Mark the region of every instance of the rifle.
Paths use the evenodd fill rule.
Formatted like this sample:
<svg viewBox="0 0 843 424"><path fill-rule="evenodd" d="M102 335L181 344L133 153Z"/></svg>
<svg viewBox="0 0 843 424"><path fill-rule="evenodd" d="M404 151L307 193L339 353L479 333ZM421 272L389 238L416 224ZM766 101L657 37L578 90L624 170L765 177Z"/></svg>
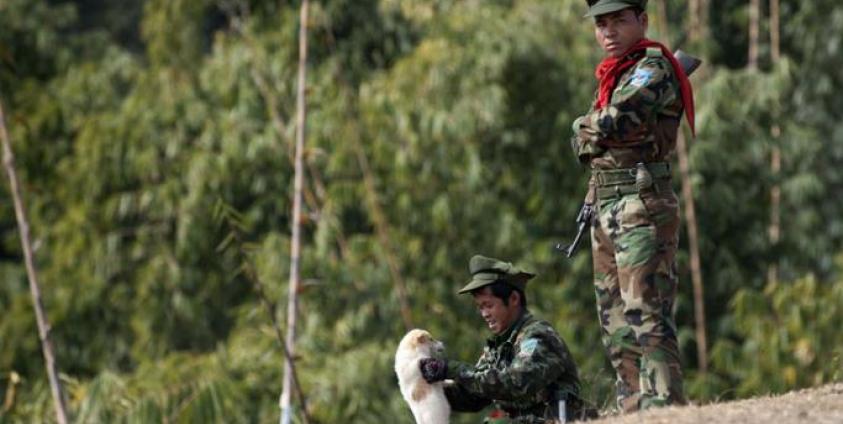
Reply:
<svg viewBox="0 0 843 424"><path fill-rule="evenodd" d="M571 258L576 251L584 233L593 219L594 213L594 205L585 200L575 220L577 227L577 232L573 242L569 244L561 243L556 243L554 249L565 254L567 258ZM699 67L702 62L701 60L688 54L681 50L677 50L674 54L675 57L687 76L689 76Z"/></svg>
<svg viewBox="0 0 843 424"><path fill-rule="evenodd" d="M593 219L594 211L594 207L592 203L584 202L575 220L577 227L577 233L572 243L568 244L558 243L554 246L555 250L565 253L567 258L571 258L576 251L584 233Z"/></svg>

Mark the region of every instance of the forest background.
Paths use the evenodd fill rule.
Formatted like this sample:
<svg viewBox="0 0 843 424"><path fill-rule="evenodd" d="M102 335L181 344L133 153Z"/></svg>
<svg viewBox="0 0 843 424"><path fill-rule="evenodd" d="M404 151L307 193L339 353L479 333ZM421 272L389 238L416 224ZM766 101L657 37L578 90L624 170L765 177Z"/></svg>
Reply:
<svg viewBox="0 0 843 424"><path fill-rule="evenodd" d="M258 280L284 323L289 268L299 2L243 0L0 0L0 93L31 225L46 311L70 414L76 422L272 422L277 420L284 357L254 284ZM447 343L450 356L471 361L479 354L486 332L469 299L455 292L467 279L467 261L475 252L508 259L539 274L527 290L532 311L557 326L580 365L587 398L602 408L611 405L613 377L599 341L588 245L571 261L551 251L553 242L571 239L588 172L575 161L569 147L572 120L586 111L596 86L592 70L600 58L583 0L333 0L311 2L308 29L308 129L296 366L312 420L323 423L412 422L391 367L396 344L409 326L422 326ZM678 265L682 276L677 318L689 397L704 402L781 392L843 379L843 45L843 6L836 0L651 0L649 36L703 57L705 64L692 78L697 95L697 138L688 145L688 182L694 198L708 343L698 350L688 237L684 225ZM0 195L0 423L55 421L8 183L2 183ZM463 416L456 423L478 422L478 417ZM778 9L781 25L768 18Z"/></svg>

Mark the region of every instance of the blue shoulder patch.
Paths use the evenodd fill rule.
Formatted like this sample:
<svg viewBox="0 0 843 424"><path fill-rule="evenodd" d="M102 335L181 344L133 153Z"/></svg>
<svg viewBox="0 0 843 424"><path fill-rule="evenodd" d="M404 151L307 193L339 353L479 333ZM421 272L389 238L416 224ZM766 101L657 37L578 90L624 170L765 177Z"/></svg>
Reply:
<svg viewBox="0 0 843 424"><path fill-rule="evenodd" d="M520 343L519 351L519 355L528 356L532 355L535 351L538 345L538 339L530 338L525 340Z"/></svg>
<svg viewBox="0 0 843 424"><path fill-rule="evenodd" d="M645 86L652 80L654 71L647 69L640 68L642 69L637 69L631 78L629 84L633 86L641 87Z"/></svg>

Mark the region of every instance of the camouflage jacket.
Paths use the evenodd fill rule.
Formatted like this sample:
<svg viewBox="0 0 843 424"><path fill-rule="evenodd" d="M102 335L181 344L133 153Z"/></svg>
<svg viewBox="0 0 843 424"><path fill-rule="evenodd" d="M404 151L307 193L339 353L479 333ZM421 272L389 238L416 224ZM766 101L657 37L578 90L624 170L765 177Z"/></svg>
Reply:
<svg viewBox="0 0 843 424"><path fill-rule="evenodd" d="M573 124L574 136L571 142L574 153L580 162L597 169L629 168L640 162L666 161L675 149L677 132L683 110L680 88L671 63L658 48L650 48L632 54L637 63L622 75L612 93L610 104L597 110L593 103L591 112L578 118Z"/></svg>
<svg viewBox="0 0 843 424"><path fill-rule="evenodd" d="M549 418L557 416L557 398L564 395L571 400L568 407L579 405L580 384L577 369L565 343L549 323L534 318L526 311L508 331L490 339L477 363L473 366L455 361L448 361L448 378L454 380L454 385L446 388L446 395L454 411L478 411L492 403L499 409L507 412L515 423L550 423Z"/></svg>

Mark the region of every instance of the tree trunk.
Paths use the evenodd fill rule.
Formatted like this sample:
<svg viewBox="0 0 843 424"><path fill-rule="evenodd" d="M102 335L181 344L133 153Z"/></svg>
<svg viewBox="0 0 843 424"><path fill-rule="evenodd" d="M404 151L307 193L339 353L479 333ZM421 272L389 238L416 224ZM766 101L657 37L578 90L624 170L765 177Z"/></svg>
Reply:
<svg viewBox="0 0 843 424"><path fill-rule="evenodd" d="M251 65L250 74L255 85L264 101L270 120L281 142L287 141L285 136L287 124L278 107L279 99L271 88L275 84L282 84L279 80L269 80L259 71L268 67L263 56L256 42L247 29L242 16L251 16L248 7L245 3L240 3L234 6L223 7L231 29L239 33L250 52L251 60L258 62ZM313 190L308 187L306 176L302 194L304 205L308 208L311 219L315 221L322 216L322 210L325 206L327 194L321 174L311 161L305 161L307 168L310 173ZM290 166L295 167L295 141L285 143ZM347 242L342 233L338 232L335 237L341 251L341 256L347 257Z"/></svg>
<svg viewBox="0 0 843 424"><path fill-rule="evenodd" d="M760 0L750 0L749 11L749 36L748 59L748 67L752 70L757 70L758 66L760 21Z"/></svg>
<svg viewBox="0 0 843 424"><path fill-rule="evenodd" d="M701 0L689 0L689 27L688 31L689 39L693 42L699 41L702 38L701 33Z"/></svg>
<svg viewBox="0 0 843 424"><path fill-rule="evenodd" d="M771 246L775 246L780 242L781 226L781 187L778 182L778 178L781 172L781 149L779 145L780 141L781 130L778 124L774 123L771 127L771 134L773 141L771 156L771 174L774 180L770 195L770 221L768 231L769 239ZM780 58L780 17L779 0L770 0L770 16L771 60L775 68ZM778 261L776 257L768 267L768 282L774 285L778 280ZM774 122L778 119L779 112L777 103L773 104L774 112Z"/></svg>
<svg viewBox="0 0 843 424"><path fill-rule="evenodd" d="M690 179L689 149L684 133L679 129L677 136L677 153L680 171L681 186L682 190L681 194L683 202L690 257L690 268L694 297L695 325L695 332L698 360L698 368L700 373L706 373L708 364L706 326L703 281L699 248L698 225L696 216L693 189ZM690 32L692 37L700 37L703 31L699 25L703 22L701 7L708 7L701 5L700 0L695 0L690 9L691 16L689 21L698 23L696 29L692 26ZM666 0L662 0L657 4L660 15L659 20L667 22Z"/></svg>
<svg viewBox="0 0 843 424"><path fill-rule="evenodd" d="M301 225L302 209L302 195L304 175L303 153L306 128L306 74L307 48L308 0L303 0L300 11L299 46L298 82L297 93L297 119L296 126L295 167L293 206L291 222L291 244L290 275L288 285L287 329L287 349L288 355L285 360L283 387L280 403L281 411L280 424L290 424L292 419L291 400L291 391L293 384L293 375L295 348L295 333L298 308L298 297L300 278Z"/></svg>
<svg viewBox="0 0 843 424"><path fill-rule="evenodd" d="M656 28L659 34L663 39L662 41L669 45L670 45L671 41L669 35L669 24L667 21L667 17L666 4L665 0L661 0L656 3L656 24L657 22Z"/></svg>
<svg viewBox="0 0 843 424"><path fill-rule="evenodd" d="M20 188L14 165L14 156L6 127L2 104L0 104L0 136L3 146L3 164L9 179L11 192L23 251L33 305L35 312L38 330L55 409L57 422L63 424L68 423L67 412L60 380L58 376L58 366L55 358L50 340L50 325L43 307L37 273L34 262L26 210L20 192Z"/></svg>
<svg viewBox="0 0 843 424"><path fill-rule="evenodd" d="M709 31L708 32L709 12L709 0L690 0L689 5L689 27L688 32L689 40L693 43L698 43L707 39Z"/></svg>
<svg viewBox="0 0 843 424"><path fill-rule="evenodd" d="M677 148L682 186L682 194L688 238L690 261L690 267L694 297L695 327L699 373L706 374L708 365L707 348L706 323L703 282L699 249L698 223L696 217L693 190L690 179L690 167L687 143L684 134L680 129L677 136Z"/></svg>
<svg viewBox="0 0 843 424"><path fill-rule="evenodd" d="M769 20L771 40L771 58L773 63L777 63L780 58L780 0L770 0L770 15Z"/></svg>
<svg viewBox="0 0 843 424"><path fill-rule="evenodd" d="M292 357L287 348L286 339L277 318L276 304L271 301L258 274L257 270L247 251L242 235L242 222L231 207L223 203L223 216L226 223L231 228L229 237L233 237L237 254L241 263L240 269L244 275L252 284L267 314L276 336L276 340L279 344L284 358L292 364ZM309 424L311 420L307 408L307 400L299 382L294 365L290 370L290 374L293 384L293 389L302 409L302 420L304 424Z"/></svg>

